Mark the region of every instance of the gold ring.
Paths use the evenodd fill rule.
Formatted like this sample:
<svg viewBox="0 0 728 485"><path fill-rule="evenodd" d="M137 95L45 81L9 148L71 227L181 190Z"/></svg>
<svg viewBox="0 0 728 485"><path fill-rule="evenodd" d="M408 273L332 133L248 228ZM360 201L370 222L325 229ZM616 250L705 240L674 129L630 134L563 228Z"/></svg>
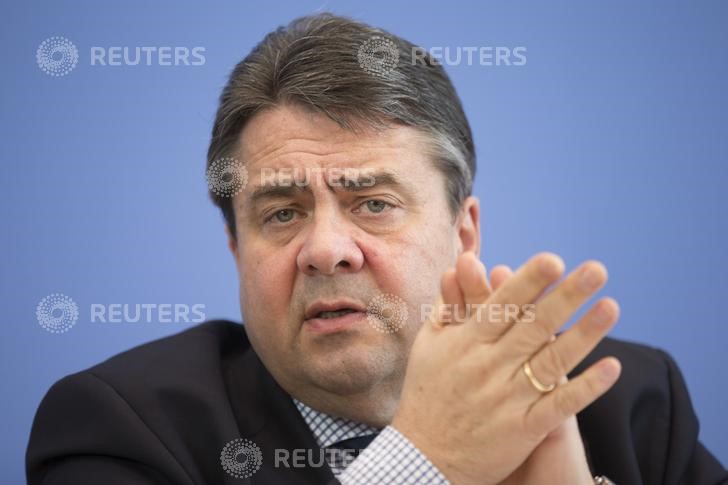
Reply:
<svg viewBox="0 0 728 485"><path fill-rule="evenodd" d="M528 378L533 387L537 390L542 393L548 393L554 390L557 384L553 383L547 386L541 383L535 376L531 368L529 360L523 364L523 370L525 374Z"/></svg>

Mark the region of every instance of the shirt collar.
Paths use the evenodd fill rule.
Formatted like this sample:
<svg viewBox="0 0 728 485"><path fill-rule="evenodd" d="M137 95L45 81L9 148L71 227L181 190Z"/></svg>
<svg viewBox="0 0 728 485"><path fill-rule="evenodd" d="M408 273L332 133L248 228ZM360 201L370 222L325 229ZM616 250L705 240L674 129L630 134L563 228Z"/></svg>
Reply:
<svg viewBox="0 0 728 485"><path fill-rule="evenodd" d="M351 438L379 433L380 429L344 418L331 416L316 410L297 400L292 397L294 403L308 426L311 430L318 444L321 448L325 448L337 442Z"/></svg>

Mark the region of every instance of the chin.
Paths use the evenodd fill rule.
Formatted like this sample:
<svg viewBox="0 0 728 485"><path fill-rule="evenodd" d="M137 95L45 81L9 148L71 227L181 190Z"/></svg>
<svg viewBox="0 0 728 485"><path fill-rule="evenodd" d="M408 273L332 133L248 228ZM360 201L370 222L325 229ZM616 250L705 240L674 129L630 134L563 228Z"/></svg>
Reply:
<svg viewBox="0 0 728 485"><path fill-rule="evenodd" d="M407 363L398 358L398 353L381 348L377 349L368 348L350 349L342 349L322 355L310 356L301 368L308 374L308 378L318 386L337 394L351 394L365 391L396 375L403 375Z"/></svg>

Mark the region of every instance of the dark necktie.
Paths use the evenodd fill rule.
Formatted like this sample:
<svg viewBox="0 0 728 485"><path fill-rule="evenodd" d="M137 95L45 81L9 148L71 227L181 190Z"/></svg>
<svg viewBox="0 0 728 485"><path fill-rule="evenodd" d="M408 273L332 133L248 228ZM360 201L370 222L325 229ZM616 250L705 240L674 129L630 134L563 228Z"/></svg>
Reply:
<svg viewBox="0 0 728 485"><path fill-rule="evenodd" d="M373 441L377 434L369 434L339 441L327 447L328 450L335 450L330 452L326 453L327 462L334 471L343 471L359 454L366 447Z"/></svg>

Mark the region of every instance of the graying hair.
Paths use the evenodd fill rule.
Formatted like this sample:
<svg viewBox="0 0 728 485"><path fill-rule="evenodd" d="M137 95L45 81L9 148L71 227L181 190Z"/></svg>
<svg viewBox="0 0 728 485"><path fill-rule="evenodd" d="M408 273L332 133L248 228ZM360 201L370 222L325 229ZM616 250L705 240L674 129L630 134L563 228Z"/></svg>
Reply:
<svg viewBox="0 0 728 485"><path fill-rule="evenodd" d="M420 47L380 29L343 17L323 13L300 18L268 34L233 70L221 94L207 157L207 166L222 158L234 158L239 151L239 136L247 121L260 111L286 104L296 104L325 115L346 129L356 131L363 127L385 129L395 124L414 127L427 138L434 166L444 175L445 188L451 213L455 217L464 199L471 194L476 167L474 147L470 127L457 94L443 67ZM396 48L399 58L393 68L380 72L372 72L363 67L358 54L362 45L377 38ZM211 199L220 208L232 235L237 236L231 197L222 197L211 191Z"/></svg>

